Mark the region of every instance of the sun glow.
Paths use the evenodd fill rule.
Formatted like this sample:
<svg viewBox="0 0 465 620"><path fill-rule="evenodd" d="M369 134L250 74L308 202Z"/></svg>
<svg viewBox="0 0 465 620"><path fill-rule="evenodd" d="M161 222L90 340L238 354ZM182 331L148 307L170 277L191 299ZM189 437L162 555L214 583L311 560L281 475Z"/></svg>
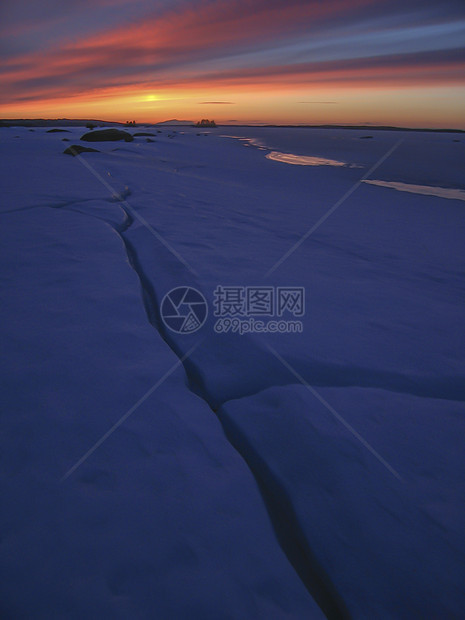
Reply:
<svg viewBox="0 0 465 620"><path fill-rule="evenodd" d="M128 21L122 17L110 25L105 20L86 29L69 20L65 34L36 31L34 36L16 19L9 29L0 24L9 43L2 46L0 117L65 117L127 119L150 122L176 118L196 120L211 118L220 123L355 124L381 124L465 128L463 108L465 61L462 50L465 21L461 12L447 12L433 24L428 13L418 9L414 25L405 27L404 12L395 2L392 13L388 2L373 3L368 0L335 0L331 3L256 0L253 11L247 9L247 0L233 2L188 0L181 2L159 2L166 10L152 10ZM379 3L379 15L372 25L360 18L359 9ZM140 4L120 0L114 4L131 6ZM453 9L458 0L443 0ZM102 0L97 5L112 4Z"/></svg>

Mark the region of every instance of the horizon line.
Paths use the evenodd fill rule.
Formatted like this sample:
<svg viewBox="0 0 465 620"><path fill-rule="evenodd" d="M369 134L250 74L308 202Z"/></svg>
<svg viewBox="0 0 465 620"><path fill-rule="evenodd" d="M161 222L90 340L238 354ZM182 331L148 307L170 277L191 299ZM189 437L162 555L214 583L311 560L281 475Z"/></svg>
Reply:
<svg viewBox="0 0 465 620"><path fill-rule="evenodd" d="M450 133L465 133L465 129L442 127L410 127L379 124L359 124L329 123L319 124L303 123L299 124L281 123L248 123L244 122L230 123L224 123L218 122L216 127L259 127L270 128L274 127L279 128L326 128L364 130L399 131L433 132ZM42 126L37 123L50 123L54 124L63 123L97 123L135 127L140 126L147 126L168 125L172 123L178 126L195 127L195 121L187 120L170 119L164 121L152 122L138 121L133 125L128 125L128 122L122 121L113 121L101 119L83 118L69 118L64 117L60 118L0 118L0 127L5 127L18 126L35 123L35 126ZM197 129L212 129L207 127L197 127Z"/></svg>

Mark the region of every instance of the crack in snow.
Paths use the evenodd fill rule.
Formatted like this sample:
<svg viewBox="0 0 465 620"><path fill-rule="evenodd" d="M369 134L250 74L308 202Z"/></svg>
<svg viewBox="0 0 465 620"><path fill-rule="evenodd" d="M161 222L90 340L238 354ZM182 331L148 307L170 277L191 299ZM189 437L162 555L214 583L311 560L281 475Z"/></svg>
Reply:
<svg viewBox="0 0 465 620"><path fill-rule="evenodd" d="M205 402L220 422L227 440L231 446L241 457L256 482L275 533L277 541L305 587L327 616L336 620L350 618L343 601L316 559L300 527L290 500L286 499L286 492L270 472L265 477L258 472L251 462L253 447L249 446L247 450L241 449L231 435L231 430L218 409L212 403L213 398L209 394L198 367L189 355L184 354L168 334L160 316L158 298L155 289L140 262L136 248L125 234L135 221L120 203L119 206L126 215L124 226L119 227L112 223L105 221L118 234L123 243L129 263L137 276L140 284L142 300L148 321L156 330L178 359L177 365L183 367L185 372L187 388ZM126 413L64 476L64 480L105 441L107 437L123 423L128 416ZM106 221L102 217L87 212L79 212L85 215ZM256 460L260 455L254 455Z"/></svg>

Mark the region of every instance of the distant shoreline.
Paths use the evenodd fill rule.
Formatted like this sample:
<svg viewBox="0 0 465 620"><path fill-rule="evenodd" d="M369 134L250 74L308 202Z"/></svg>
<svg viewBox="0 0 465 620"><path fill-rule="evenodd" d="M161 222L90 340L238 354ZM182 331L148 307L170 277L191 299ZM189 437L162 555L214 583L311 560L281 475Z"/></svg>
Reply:
<svg viewBox="0 0 465 620"><path fill-rule="evenodd" d="M81 127L85 127L87 123L92 123L98 126L112 126L116 125L129 128L154 126L169 127L195 127L192 122L173 121L172 124L168 121L156 123L146 123L142 122L127 126L125 122L88 119L0 119L0 127ZM465 133L465 129L443 128L419 128L403 127L384 125L355 125L333 124L252 124L218 124L217 127L239 128L243 127L250 128L281 128L342 129L372 131L397 131L418 132L451 133Z"/></svg>

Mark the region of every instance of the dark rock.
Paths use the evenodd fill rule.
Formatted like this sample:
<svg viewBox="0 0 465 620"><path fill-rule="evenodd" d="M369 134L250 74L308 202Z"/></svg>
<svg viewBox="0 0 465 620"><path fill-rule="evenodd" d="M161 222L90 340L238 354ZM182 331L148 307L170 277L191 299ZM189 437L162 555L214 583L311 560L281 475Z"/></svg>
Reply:
<svg viewBox="0 0 465 620"><path fill-rule="evenodd" d="M125 131L111 128L113 129L108 129L93 131L87 133L83 135L80 139L86 141L98 142L107 141L119 141L123 140L129 142L134 140L133 136L129 133Z"/></svg>
<svg viewBox="0 0 465 620"><path fill-rule="evenodd" d="M156 141L150 138L147 138L146 141L148 143L153 143Z"/></svg>
<svg viewBox="0 0 465 620"><path fill-rule="evenodd" d="M360 139L373 139L373 136L369 135L365 136L361 136Z"/></svg>
<svg viewBox="0 0 465 620"><path fill-rule="evenodd" d="M62 153L74 156L75 156L84 152L99 152L98 150L80 145L73 145L69 147Z"/></svg>
<svg viewBox="0 0 465 620"><path fill-rule="evenodd" d="M67 141L65 142L71 141L67 138L63 138L62 141Z"/></svg>
<svg viewBox="0 0 465 620"><path fill-rule="evenodd" d="M45 133L52 133L65 132L69 133L69 130L56 128L54 128L49 130Z"/></svg>

